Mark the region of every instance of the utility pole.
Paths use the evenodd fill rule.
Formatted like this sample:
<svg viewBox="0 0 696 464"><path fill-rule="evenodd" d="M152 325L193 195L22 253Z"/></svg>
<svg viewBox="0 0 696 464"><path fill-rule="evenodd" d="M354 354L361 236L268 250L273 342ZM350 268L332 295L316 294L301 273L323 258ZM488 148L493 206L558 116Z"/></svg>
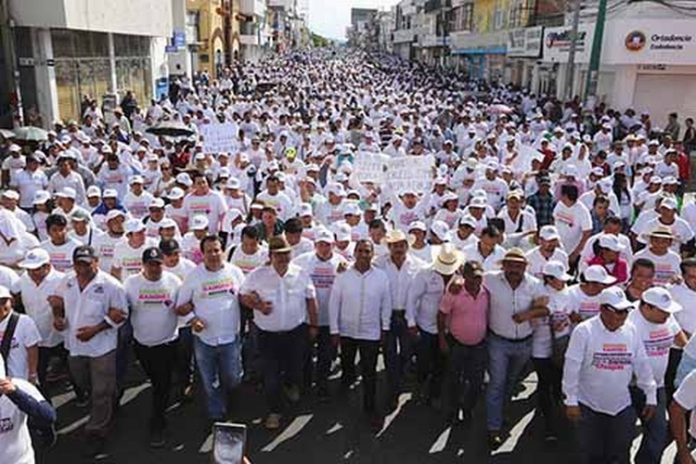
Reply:
<svg viewBox="0 0 696 464"><path fill-rule="evenodd" d="M606 18L607 0L599 0L597 17L591 52L590 60L584 94L584 100L591 96L596 96L598 81L598 77L602 44Z"/></svg>
<svg viewBox="0 0 696 464"><path fill-rule="evenodd" d="M575 67L575 58L577 45L579 22L580 16L581 0L575 0L571 36L571 41L569 50L567 72L565 78L565 91L564 96L566 101L572 99L573 94Z"/></svg>
<svg viewBox="0 0 696 464"><path fill-rule="evenodd" d="M15 46L13 27L9 12L9 4L8 0L0 0L0 41L3 47L5 79L7 83L7 89L9 98L11 123L13 126L17 123L23 126L23 113L19 81L20 75L17 60Z"/></svg>

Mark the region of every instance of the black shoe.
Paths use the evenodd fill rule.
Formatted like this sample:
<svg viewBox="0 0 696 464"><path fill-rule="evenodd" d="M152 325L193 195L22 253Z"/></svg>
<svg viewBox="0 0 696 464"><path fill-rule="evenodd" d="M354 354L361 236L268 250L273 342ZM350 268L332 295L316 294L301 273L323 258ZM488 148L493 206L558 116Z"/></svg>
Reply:
<svg viewBox="0 0 696 464"><path fill-rule="evenodd" d="M153 448L161 448L165 445L166 441L165 434L163 429L156 429L151 432L149 445Z"/></svg>
<svg viewBox="0 0 696 464"><path fill-rule="evenodd" d="M499 432L489 432L488 437L488 446L491 451L497 450L504 442L503 435Z"/></svg>
<svg viewBox="0 0 696 464"><path fill-rule="evenodd" d="M319 402L324 403L330 400L330 395L327 387L317 388L317 397Z"/></svg>
<svg viewBox="0 0 696 464"><path fill-rule="evenodd" d="M546 428L545 432L545 436L544 438L545 442L552 444L558 441L558 435L554 429L552 428Z"/></svg>

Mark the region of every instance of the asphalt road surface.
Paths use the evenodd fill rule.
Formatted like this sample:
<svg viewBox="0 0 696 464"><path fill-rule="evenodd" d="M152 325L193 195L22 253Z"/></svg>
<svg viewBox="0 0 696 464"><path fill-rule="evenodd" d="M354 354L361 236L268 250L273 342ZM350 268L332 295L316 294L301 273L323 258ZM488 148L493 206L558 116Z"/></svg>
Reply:
<svg viewBox="0 0 696 464"><path fill-rule="evenodd" d="M472 462L511 463L531 462L538 464L563 462L569 464L575 461L571 437L565 434L554 446L543 442L543 425L535 410L536 377L532 373L524 379L507 415L510 434L503 446L491 455L487 448L483 405L480 401L470 425L449 427L442 412L416 402L410 393L401 394L398 408L386 417L382 430L375 430L361 412L360 386L344 394L339 394L337 376L333 380L331 401L320 403L312 396L306 397L298 404L287 409L280 430L273 432L266 431L261 423L265 410L262 395L249 386L243 386L233 400L233 421L248 424L248 455L253 464L304 463L330 464L335 463L408 464ZM58 411L58 444L40 461L47 464L86 462L138 464L153 463L178 464L209 463L212 440L203 410L204 404L200 390L194 402L186 403L174 402L168 413L169 428L167 445L161 449L151 449L148 445L148 422L151 397L150 386L135 363L129 373L127 388L104 454L94 459L81 458L83 446L82 433L88 410L76 407L73 393L67 390L52 397ZM672 464L674 451L670 446L662 462ZM635 437L634 453L640 438ZM380 388L385 383L381 377Z"/></svg>

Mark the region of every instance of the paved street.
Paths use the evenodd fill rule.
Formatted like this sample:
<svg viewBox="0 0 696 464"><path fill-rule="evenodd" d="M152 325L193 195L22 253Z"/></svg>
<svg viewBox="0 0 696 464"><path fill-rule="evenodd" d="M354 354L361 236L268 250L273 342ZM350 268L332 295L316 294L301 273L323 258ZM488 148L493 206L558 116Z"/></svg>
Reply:
<svg viewBox="0 0 696 464"><path fill-rule="evenodd" d="M313 398L307 398L285 416L281 430L276 433L267 432L260 423L264 412L262 396L249 387L243 387L235 401L237 413L235 420L249 424L248 452L254 464L294 462L315 463L395 463L401 464L469 462L489 462L483 409L480 403L470 427L447 428L443 415L424 405L414 404L409 393L401 395L400 408L386 418L382 431L375 432L360 412L359 390L342 397L337 392L329 403L320 404ZM156 463L179 464L207 463L212 442L205 428L205 419L200 396L193 404L174 403L168 415L170 438L165 449L153 450L148 447L147 425L150 403L149 385L134 366L112 438L107 446L107 453L96 462L106 463ZM495 463L532 462L536 464L566 462L572 462L573 457L568 437L564 437L554 446L545 445L542 440L542 429L534 411L536 383L535 377L533 373L523 381L523 387L514 399L509 420L512 426L510 437L489 461ZM46 464L60 464L80 461L81 429L86 417L86 410L76 408L71 392L53 398L59 413L59 443L48 455ZM671 463L672 449L665 453L664 463Z"/></svg>

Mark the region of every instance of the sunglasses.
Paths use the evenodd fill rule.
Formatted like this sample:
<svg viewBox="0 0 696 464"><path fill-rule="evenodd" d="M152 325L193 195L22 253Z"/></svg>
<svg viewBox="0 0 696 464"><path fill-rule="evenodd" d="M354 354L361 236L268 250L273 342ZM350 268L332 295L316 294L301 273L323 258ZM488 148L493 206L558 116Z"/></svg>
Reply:
<svg viewBox="0 0 696 464"><path fill-rule="evenodd" d="M628 315L629 311L629 309L619 309L609 305L604 305L605 307L618 315L623 316L624 316Z"/></svg>

